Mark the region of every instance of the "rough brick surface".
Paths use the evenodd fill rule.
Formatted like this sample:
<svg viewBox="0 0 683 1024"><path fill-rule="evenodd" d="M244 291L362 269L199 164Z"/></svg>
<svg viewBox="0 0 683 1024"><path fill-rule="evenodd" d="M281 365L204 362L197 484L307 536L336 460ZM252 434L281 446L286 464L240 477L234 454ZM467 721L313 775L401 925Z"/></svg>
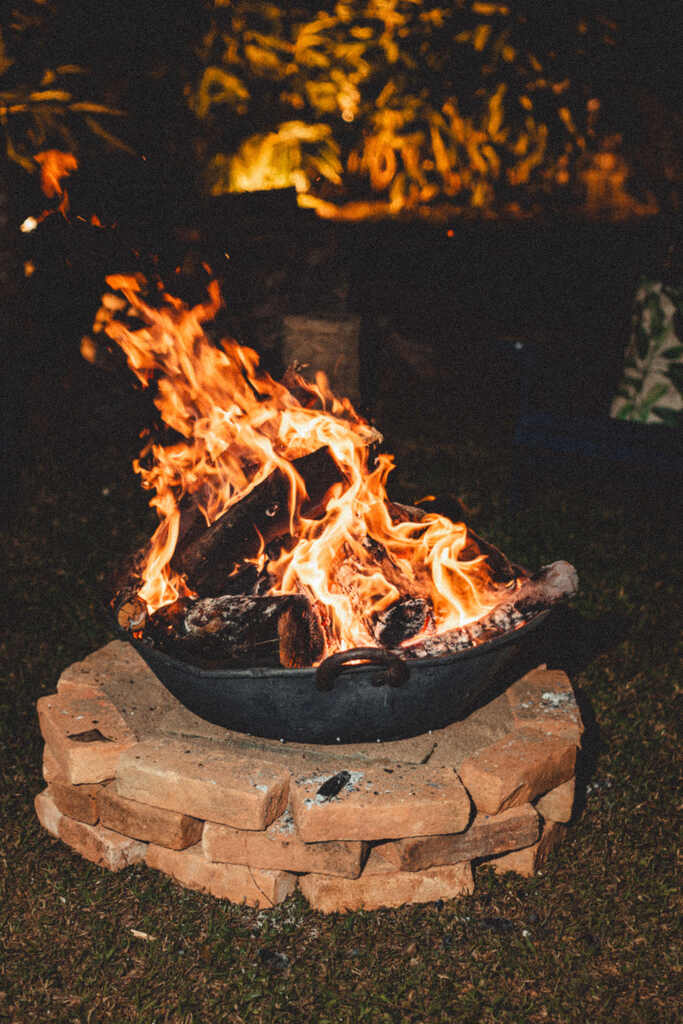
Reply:
<svg viewBox="0 0 683 1024"><path fill-rule="evenodd" d="M119 763L116 776L118 795L140 802L244 829L264 829L284 812L287 802L290 774L285 768L253 758L240 757L216 744L183 741L165 736L144 741L127 751Z"/></svg>
<svg viewBox="0 0 683 1024"><path fill-rule="evenodd" d="M143 660L131 645L121 640L115 640L93 652L84 659L69 666L62 672L57 685L58 692L63 695L85 697L106 695L105 684L114 676L125 676L143 667L145 671L150 672Z"/></svg>
<svg viewBox="0 0 683 1024"><path fill-rule="evenodd" d="M292 815L287 811L263 832L239 830L213 822L206 822L202 838L203 850L208 860L250 865L259 868L288 870L305 873L311 872L355 878L359 876L366 849L365 844L357 841L335 841L323 843L305 843L298 837Z"/></svg>
<svg viewBox="0 0 683 1024"><path fill-rule="evenodd" d="M42 772L44 781L48 783L55 780L64 781L65 777L61 770L58 762L54 755L47 745L45 745L43 751Z"/></svg>
<svg viewBox="0 0 683 1024"><path fill-rule="evenodd" d="M101 782L114 776L117 763L123 752L135 743L135 737L113 704L106 698L77 698L58 694L41 698L37 702L39 721L42 734L67 781L76 784Z"/></svg>
<svg viewBox="0 0 683 1024"><path fill-rule="evenodd" d="M397 870L408 871L424 870L431 867L462 862L528 846L538 841L541 823L538 815L530 803L508 809L495 816L479 814L467 830L459 834L409 838L383 843L376 847L376 852Z"/></svg>
<svg viewBox="0 0 683 1024"><path fill-rule="evenodd" d="M575 798L575 778L571 778L566 782L545 794L536 801L535 806L537 810L546 821L551 821L565 823L570 821L573 810Z"/></svg>
<svg viewBox="0 0 683 1024"><path fill-rule="evenodd" d="M306 874L299 879L299 886L303 894L314 909L327 913L362 909L371 910L383 907L395 907L410 903L423 903L454 898L473 891L474 887L471 867L469 863L433 868L417 872L396 871L385 860L378 866L373 850L365 869L358 879L349 879L316 874Z"/></svg>
<svg viewBox="0 0 683 1024"><path fill-rule="evenodd" d="M527 848L504 854L487 862L499 874L511 871L526 877L531 877L543 866L550 852L564 837L566 833L566 825L555 822L545 822L541 836L538 842Z"/></svg>
<svg viewBox="0 0 683 1024"><path fill-rule="evenodd" d="M201 838L203 822L187 815L137 802L118 795L113 784L101 789L97 796L97 804L102 825L124 835L176 850L181 850L198 842Z"/></svg>
<svg viewBox="0 0 683 1024"><path fill-rule="evenodd" d="M455 771L451 768L426 765L417 766L396 764L391 767L378 765L351 772L348 784L335 796L328 800L316 794L329 775L296 776L292 782L291 808L299 836L305 842L324 842L343 839L368 840L460 832L467 826L471 812L470 801Z"/></svg>
<svg viewBox="0 0 683 1024"><path fill-rule="evenodd" d="M97 794L103 787L99 784L81 784L75 786L56 777L48 785L48 789L53 800L61 812L69 817L88 824L96 824L99 819L99 811L97 805Z"/></svg>
<svg viewBox="0 0 683 1024"><path fill-rule="evenodd" d="M99 825L90 825L62 816L59 826L59 838L84 858L113 871L118 871L132 864L138 863L144 859L147 848L145 844L121 835Z"/></svg>
<svg viewBox="0 0 683 1024"><path fill-rule="evenodd" d="M516 727L537 729L541 732L555 734L580 745L583 725L570 680L564 672L557 670L545 670L535 669L510 686L505 693Z"/></svg>
<svg viewBox="0 0 683 1024"><path fill-rule="evenodd" d="M37 817L42 827L56 838L59 838L59 826L63 816L61 812L50 795L48 789L46 788L38 793L34 799L34 805Z"/></svg>
<svg viewBox="0 0 683 1024"><path fill-rule="evenodd" d="M490 814L497 814L510 807L530 802L541 794L567 781L574 773L576 750L575 743L560 736L544 734L534 729L520 729L470 757L460 767L460 776L478 811Z"/></svg>
<svg viewBox="0 0 683 1024"><path fill-rule="evenodd" d="M295 890L298 876L284 871L263 870L240 865L209 862L204 856L200 844L181 851L174 851L151 844L148 849L146 861L148 865L169 875L185 887L209 893L216 897L236 903L245 903L250 906L268 908L280 903Z"/></svg>
<svg viewBox="0 0 683 1024"><path fill-rule="evenodd" d="M433 733L436 743L436 747L430 759L431 764L449 765L457 770L466 759L479 750L496 742L508 734L515 725L507 697L503 694L474 711L463 720L455 722L444 728Z"/></svg>

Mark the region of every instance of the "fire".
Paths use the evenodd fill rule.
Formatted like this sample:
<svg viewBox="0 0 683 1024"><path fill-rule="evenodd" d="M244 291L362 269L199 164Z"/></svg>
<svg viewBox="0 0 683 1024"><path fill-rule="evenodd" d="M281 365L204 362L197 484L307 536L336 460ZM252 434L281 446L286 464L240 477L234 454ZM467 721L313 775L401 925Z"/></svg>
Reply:
<svg viewBox="0 0 683 1024"><path fill-rule="evenodd" d="M288 375L289 388L261 370L257 353L226 338L217 347L208 339L202 326L216 314L222 302L216 281L210 283L207 301L191 308L164 292L162 307L154 308L144 296L143 278L113 274L106 281L120 296L106 295L96 323L120 346L142 386L156 386L155 402L164 423L180 437L173 444L150 440L133 464L160 520L145 553L138 596L151 614L182 599L196 597L185 578L171 564L187 509L198 509L209 526L277 470L284 474L289 486L289 535L296 541L271 554L263 540L254 562L268 573L271 594L304 594L323 614L326 654L355 647L376 646L370 622L402 597L419 596L428 599L432 612L423 630L437 633L475 621L496 606L507 591L493 580L488 561L468 539L467 527L436 513L426 513L418 523L398 514L387 497L386 483L395 462L390 454L380 454L371 466L370 447L380 436L355 410L348 400L335 397L321 372L313 385L297 374ZM307 488L293 461L327 446L343 481L330 486L319 518L309 518L302 512ZM134 315L138 324L127 326L123 315Z"/></svg>
<svg viewBox="0 0 683 1024"><path fill-rule="evenodd" d="M35 230L43 221L57 211L61 213L63 217L67 217L70 205L68 193L62 185L62 179L78 168L78 161L74 154L57 150L46 150L35 155L34 160L40 166L41 188L46 198L61 197L56 210L52 209L45 210L37 217L29 216L22 222L20 229L24 234Z"/></svg>

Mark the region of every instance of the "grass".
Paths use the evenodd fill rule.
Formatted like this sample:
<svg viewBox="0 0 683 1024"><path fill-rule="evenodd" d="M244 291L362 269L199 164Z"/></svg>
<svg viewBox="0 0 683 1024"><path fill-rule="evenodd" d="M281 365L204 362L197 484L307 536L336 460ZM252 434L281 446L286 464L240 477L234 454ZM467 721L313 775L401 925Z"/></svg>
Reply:
<svg viewBox="0 0 683 1024"><path fill-rule="evenodd" d="M298 894L267 914L180 889L170 879L139 866L114 875L83 860L39 828L31 802L41 787L41 742L33 706L40 695L53 692L62 669L113 637L101 605L108 568L147 536L152 515L129 467L140 411L136 398L109 394L109 384L90 368L75 369L54 384L52 409L67 401L79 407L66 427L31 409L23 492L2 540L4 597L0 713L0 818L0 1020L15 1022L297 1022L449 1022L629 1021L656 1024L677 1019L677 885L675 869L678 740L675 709L680 660L680 528L670 491L659 494L595 467L559 467L553 478L539 478L527 509L511 510L508 497L515 470L514 452L490 435L451 440L437 425L395 429L389 443L399 456L394 491L409 499L437 489L462 495L477 529L517 560L533 566L564 556L578 567L583 587L572 611L559 619L547 657L572 674L589 727L578 813L566 840L535 878L498 877L486 866L476 869L476 892L455 902L325 917L311 910Z"/></svg>

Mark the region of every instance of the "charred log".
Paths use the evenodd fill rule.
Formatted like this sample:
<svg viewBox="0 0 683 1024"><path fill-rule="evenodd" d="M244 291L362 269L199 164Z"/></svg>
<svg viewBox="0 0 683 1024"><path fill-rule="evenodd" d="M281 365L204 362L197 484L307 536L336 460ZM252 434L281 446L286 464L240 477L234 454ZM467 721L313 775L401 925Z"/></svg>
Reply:
<svg viewBox="0 0 683 1024"><path fill-rule="evenodd" d="M542 568L533 576L524 580L508 601L503 601L484 617L466 626L422 639L414 644L401 647L399 652L404 656L419 658L441 656L470 648L523 625L539 612L560 601L574 596L578 590L578 576L574 567L564 561L558 561Z"/></svg>
<svg viewBox="0 0 683 1024"><path fill-rule="evenodd" d="M227 588L226 581L239 563L256 555L262 546L288 533L289 528L290 480L285 473L275 470L261 483L211 525L200 532L190 531L187 540L175 554L171 563L174 570L185 575L190 586L203 598L224 594ZM345 479L326 447L293 461L292 466L305 482L308 496L300 509L305 516L314 517L321 509L325 496L332 485Z"/></svg>
<svg viewBox="0 0 683 1024"><path fill-rule="evenodd" d="M432 617L432 610L428 601L417 597L408 597L399 599L378 617L375 629L375 637L382 646L390 648L396 647L415 636L426 628Z"/></svg>
<svg viewBox="0 0 683 1024"><path fill-rule="evenodd" d="M166 615L151 624L145 635L158 647L180 657L198 657L215 665L283 665L287 667L308 667L323 654L324 641L314 609L303 595L252 596L242 595L225 595L220 597L200 599L184 609L180 622L170 623Z"/></svg>

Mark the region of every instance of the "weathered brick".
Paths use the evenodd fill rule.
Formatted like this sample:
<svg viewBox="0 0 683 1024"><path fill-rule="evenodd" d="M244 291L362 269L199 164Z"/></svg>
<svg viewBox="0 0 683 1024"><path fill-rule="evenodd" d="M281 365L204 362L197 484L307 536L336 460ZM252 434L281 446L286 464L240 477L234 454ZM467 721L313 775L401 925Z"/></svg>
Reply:
<svg viewBox="0 0 683 1024"><path fill-rule="evenodd" d="M408 871L424 870L430 867L457 863L531 845L539 839L540 823L539 815L529 803L509 809L493 816L478 813L469 829L459 834L408 838L382 843L374 849L397 870Z"/></svg>
<svg viewBox="0 0 683 1024"><path fill-rule="evenodd" d="M217 898L226 899L234 903L245 903L250 906L268 908L280 903L296 889L297 875L284 871L259 869L241 865L210 862L204 857L200 843L181 852L150 844L146 860L148 866L166 873L187 888L209 893Z"/></svg>
<svg viewBox="0 0 683 1024"><path fill-rule="evenodd" d="M48 784L50 795L61 812L65 815L76 820L90 824L96 824L99 819L99 811L97 805L97 793L102 789L102 785L87 783L74 786L57 778Z"/></svg>
<svg viewBox="0 0 683 1024"><path fill-rule="evenodd" d="M143 860L147 849L145 844L119 834L99 825L90 825L62 816L59 826L59 838L83 857L112 871L117 871Z"/></svg>
<svg viewBox="0 0 683 1024"><path fill-rule="evenodd" d="M533 728L545 733L550 733L569 740L580 746L583 724L570 680L564 672L557 670L546 670L535 669L511 685L507 690L505 695L509 703L512 715L517 728Z"/></svg>
<svg viewBox="0 0 683 1024"><path fill-rule="evenodd" d="M40 728L43 736L67 781L73 784L102 782L114 776L117 763L123 752L135 743L135 737L113 704L106 698L76 698L57 694L40 698L37 703Z"/></svg>
<svg viewBox="0 0 683 1024"><path fill-rule="evenodd" d="M311 872L355 878L359 876L367 845L358 841L335 841L320 843L304 843L297 834L292 815L287 811L264 831L260 832L236 829L213 822L206 822L202 838L203 851L208 860L243 864L266 869L279 869L305 873Z"/></svg>
<svg viewBox="0 0 683 1024"><path fill-rule="evenodd" d="M475 710L465 718L433 733L436 743L436 747L430 759L430 764L449 765L457 770L463 761L483 748L496 742L508 734L514 726L514 722L507 697L503 694L482 707Z"/></svg>
<svg viewBox="0 0 683 1024"><path fill-rule="evenodd" d="M504 854L499 857L495 857L486 862L499 874L511 871L526 877L531 877L543 866L550 852L564 837L566 833L566 825L555 822L545 822L541 836L538 842L529 847Z"/></svg>
<svg viewBox="0 0 683 1024"><path fill-rule="evenodd" d="M519 729L469 758L460 767L460 776L478 811L490 814L497 814L508 808L532 801L539 795L567 781L575 773L576 745L560 736L543 734L533 729Z"/></svg>
<svg viewBox="0 0 683 1024"><path fill-rule="evenodd" d="M56 838L59 838L59 826L63 816L61 812L50 795L48 789L46 788L37 794L34 800L35 811L41 826Z"/></svg>
<svg viewBox="0 0 683 1024"><path fill-rule="evenodd" d="M124 835L176 850L182 850L197 843L201 838L203 822L185 814L145 804L120 796L113 784L101 789L97 796L97 804L102 825Z"/></svg>
<svg viewBox="0 0 683 1024"><path fill-rule="evenodd" d="M573 810L575 798L575 778L571 778L566 782L548 792L539 798L534 805L545 821L551 821L565 823L570 821Z"/></svg>
<svg viewBox="0 0 683 1024"><path fill-rule="evenodd" d="M55 780L64 781L65 777L56 758L48 746L44 744L43 754L42 769L43 779L48 783Z"/></svg>
<svg viewBox="0 0 683 1024"><path fill-rule="evenodd" d="M123 797L186 814L199 819L216 821L244 829L264 829L284 812L287 802L290 775L286 768L254 758L240 756L215 744L187 741L165 736L144 741L125 752L117 768L117 793Z"/></svg>
<svg viewBox="0 0 683 1024"><path fill-rule="evenodd" d="M299 879L299 886L303 894L313 908L324 913L340 912L363 909L371 910L383 907L395 907L412 903L422 903L451 899L474 891L471 865L466 863L432 868L417 872L398 871L380 858L375 858L373 850L362 874L357 880L310 873Z"/></svg>
<svg viewBox="0 0 683 1024"><path fill-rule="evenodd" d="M316 774L295 777L292 781L291 807L298 834L304 842L326 842L336 840L368 840L460 832L468 825L471 809L469 799L454 769L442 766L396 764L391 767L377 764L351 773L349 783L335 796L328 800L316 794L329 775Z"/></svg>

